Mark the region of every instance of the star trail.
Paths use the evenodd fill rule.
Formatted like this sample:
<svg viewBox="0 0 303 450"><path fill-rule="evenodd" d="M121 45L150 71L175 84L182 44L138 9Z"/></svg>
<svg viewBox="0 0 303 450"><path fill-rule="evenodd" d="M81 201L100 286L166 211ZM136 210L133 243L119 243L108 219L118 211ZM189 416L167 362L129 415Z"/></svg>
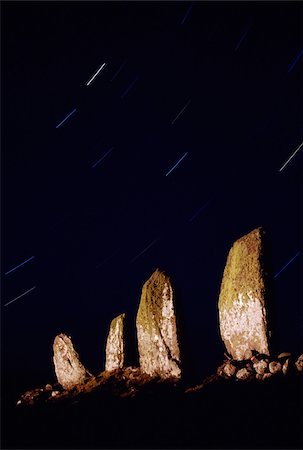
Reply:
<svg viewBox="0 0 303 450"><path fill-rule="evenodd" d="M31 257L14 267L6 272L5 271L5 275L7 275L13 272L21 267L27 263L35 258L35 256L31 256Z"/></svg>

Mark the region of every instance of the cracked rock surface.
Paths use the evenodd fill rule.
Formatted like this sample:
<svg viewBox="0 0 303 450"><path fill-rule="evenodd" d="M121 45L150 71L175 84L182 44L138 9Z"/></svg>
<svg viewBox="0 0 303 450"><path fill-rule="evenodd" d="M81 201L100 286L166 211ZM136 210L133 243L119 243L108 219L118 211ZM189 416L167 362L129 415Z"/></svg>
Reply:
<svg viewBox="0 0 303 450"><path fill-rule="evenodd" d="M124 326L125 314L121 314L114 318L111 323L106 345L106 355L105 370L110 371L123 368L125 357L125 347L124 330Z"/></svg>
<svg viewBox="0 0 303 450"><path fill-rule="evenodd" d="M174 308L173 291L169 278L164 273L157 269L143 286L141 298L136 320L140 367L142 371L151 376L159 376L163 378L167 378L172 377L177 378L181 378L180 359L180 353L177 333L176 320Z"/></svg>
<svg viewBox="0 0 303 450"><path fill-rule="evenodd" d="M267 335L268 335L265 302L265 287L263 271L261 261L263 248L262 239L263 233L261 228L257 228L235 242L229 253L223 276L219 300L219 319L221 336L228 352L232 355L233 359L240 360L246 359L247 355L253 350L265 354L269 354Z"/></svg>
<svg viewBox="0 0 303 450"><path fill-rule="evenodd" d="M84 383L85 379L91 375L85 368L81 362L80 362L78 353L75 350L72 343L71 338L64 334L61 334L56 336L54 341L53 348L54 353L53 360L55 368L55 372L57 377L58 382L64 389L69 390L82 383Z"/></svg>

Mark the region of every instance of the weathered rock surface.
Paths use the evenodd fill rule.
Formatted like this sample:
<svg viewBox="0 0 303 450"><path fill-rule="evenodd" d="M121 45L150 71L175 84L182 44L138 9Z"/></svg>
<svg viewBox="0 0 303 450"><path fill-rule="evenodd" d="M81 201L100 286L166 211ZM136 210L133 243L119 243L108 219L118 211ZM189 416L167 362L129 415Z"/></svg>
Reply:
<svg viewBox="0 0 303 450"><path fill-rule="evenodd" d="M106 355L105 370L110 371L120 369L124 366L125 354L125 347L124 328L125 312L113 319L111 323L106 345Z"/></svg>
<svg viewBox="0 0 303 450"><path fill-rule="evenodd" d="M265 303L265 290L263 273L261 265L262 247L262 229L258 228L235 242L229 253L223 277L219 299L219 317L221 337L228 351L234 359L239 360L245 359L251 350L255 350L260 353L269 354L267 335L267 325Z"/></svg>
<svg viewBox="0 0 303 450"><path fill-rule="evenodd" d="M177 335L175 311L174 312L173 290L169 278L162 272L157 269L143 286L141 298L136 320L138 344L141 371L151 376L159 376L162 378L168 378L172 377L181 378L180 359L180 353Z"/></svg>
<svg viewBox="0 0 303 450"><path fill-rule="evenodd" d="M282 370L282 366L280 362L275 361L271 361L269 365L269 369L270 373L275 374L281 371Z"/></svg>
<svg viewBox="0 0 303 450"><path fill-rule="evenodd" d="M289 365L290 359L288 358L283 365L282 370L284 375L286 375L288 373L289 369Z"/></svg>
<svg viewBox="0 0 303 450"><path fill-rule="evenodd" d="M243 381L247 381L252 379L253 377L253 373L249 370L246 368L241 368L236 374L236 378Z"/></svg>
<svg viewBox="0 0 303 450"><path fill-rule="evenodd" d="M295 363L296 367L299 372L302 372L303 370L303 354L301 354L298 359Z"/></svg>
<svg viewBox="0 0 303 450"><path fill-rule="evenodd" d="M262 359L263 360L258 361L253 364L253 367L257 374L259 374L263 375L268 369L268 363L267 361Z"/></svg>
<svg viewBox="0 0 303 450"><path fill-rule="evenodd" d="M74 349L71 339L66 334L61 334L56 336L54 341L53 348L54 353L53 360L55 367L55 372L59 383L63 388L68 390L72 389L76 386L83 383L87 377L91 375L85 368L80 361L78 353Z"/></svg>

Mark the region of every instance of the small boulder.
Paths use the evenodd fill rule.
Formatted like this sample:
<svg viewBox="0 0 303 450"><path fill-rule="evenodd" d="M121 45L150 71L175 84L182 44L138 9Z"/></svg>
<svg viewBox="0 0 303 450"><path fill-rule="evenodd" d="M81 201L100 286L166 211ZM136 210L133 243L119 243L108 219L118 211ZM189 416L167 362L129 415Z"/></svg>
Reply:
<svg viewBox="0 0 303 450"><path fill-rule="evenodd" d="M263 378L261 379L266 380L272 377L273 375L274 374L267 372L269 373L265 373L263 374Z"/></svg>
<svg viewBox="0 0 303 450"><path fill-rule="evenodd" d="M288 374L289 370L289 368L290 358L288 358L284 363L282 367L282 371L284 375Z"/></svg>
<svg viewBox="0 0 303 450"><path fill-rule="evenodd" d="M242 381L248 381L252 379L253 377L253 375L251 371L246 368L243 368L239 370L238 371L236 374L236 378Z"/></svg>
<svg viewBox="0 0 303 450"><path fill-rule="evenodd" d="M270 373L275 374L281 371L282 370L282 366L280 362L273 361L269 363L269 369Z"/></svg>
<svg viewBox="0 0 303 450"><path fill-rule="evenodd" d="M223 370L227 377L233 377L235 374L237 370L235 366L231 363L229 362L225 364Z"/></svg>
<svg viewBox="0 0 303 450"><path fill-rule="evenodd" d="M301 354L298 359L295 363L296 367L299 372L302 372L303 370L303 354Z"/></svg>
<svg viewBox="0 0 303 450"><path fill-rule="evenodd" d="M285 359L291 356L291 353L287 352L283 352L279 354L277 358L280 359Z"/></svg>
<svg viewBox="0 0 303 450"><path fill-rule="evenodd" d="M258 361L258 359L253 365L253 367L257 374L263 375L267 370L268 369L268 365L267 361L262 359L263 360Z"/></svg>

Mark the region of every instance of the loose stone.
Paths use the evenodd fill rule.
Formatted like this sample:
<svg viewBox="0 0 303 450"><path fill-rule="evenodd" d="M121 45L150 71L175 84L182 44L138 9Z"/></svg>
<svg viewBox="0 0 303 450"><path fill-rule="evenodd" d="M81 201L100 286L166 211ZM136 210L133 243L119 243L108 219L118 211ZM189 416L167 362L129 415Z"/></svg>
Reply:
<svg viewBox="0 0 303 450"><path fill-rule="evenodd" d="M301 372L303 371L303 354L301 354L295 364L298 371Z"/></svg>
<svg viewBox="0 0 303 450"><path fill-rule="evenodd" d="M269 371L273 374L275 374L281 371L282 370L282 366L281 363L275 361L271 361L273 362L270 362L269 367Z"/></svg>

